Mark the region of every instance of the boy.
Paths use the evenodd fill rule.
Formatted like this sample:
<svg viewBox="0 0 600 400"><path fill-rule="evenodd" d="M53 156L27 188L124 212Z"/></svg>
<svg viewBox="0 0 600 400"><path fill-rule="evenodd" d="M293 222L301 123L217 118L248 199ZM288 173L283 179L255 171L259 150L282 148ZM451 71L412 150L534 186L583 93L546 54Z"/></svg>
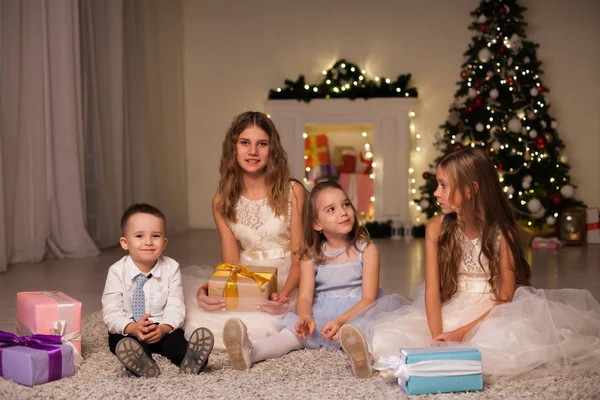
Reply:
<svg viewBox="0 0 600 400"><path fill-rule="evenodd" d="M134 204L126 210L121 220L122 236L120 240L121 247L129 253L110 267L102 297L103 313L103 320L109 331L108 341L110 350L128 370L137 376L156 377L161 372L151 356L154 352L163 355L180 368L182 373L199 373L206 365L214 343L213 333L205 328L199 328L193 332L188 343L181 328L185 315L185 309L179 264L171 258L162 255L167 243L165 235L165 218L161 211L148 204Z"/></svg>

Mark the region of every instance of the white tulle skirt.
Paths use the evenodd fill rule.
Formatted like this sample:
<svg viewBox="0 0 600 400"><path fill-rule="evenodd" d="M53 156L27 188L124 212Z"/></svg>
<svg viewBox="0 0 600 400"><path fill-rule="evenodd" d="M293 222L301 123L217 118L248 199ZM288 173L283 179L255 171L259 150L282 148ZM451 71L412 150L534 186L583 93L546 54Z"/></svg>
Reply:
<svg viewBox="0 0 600 400"><path fill-rule="evenodd" d="M206 327L213 332L215 339L215 349L224 350L223 337L223 326L228 319L235 317L240 318L247 326L250 339L255 340L278 333L280 329L280 322L285 314L273 315L259 311L254 312L248 311L237 312L233 311L209 312L205 311L198 306L196 296L199 287L210 279L215 266L205 265L201 266L189 266L181 269L186 313L184 327L186 338L196 329L200 327ZM284 287L291 264L291 253L287 252L283 258L256 261L245 259L242 251L241 263L249 265L272 266L277 267L278 281L278 291ZM287 310L295 310L295 304L293 297Z"/></svg>
<svg viewBox="0 0 600 400"><path fill-rule="evenodd" d="M570 289L544 290L527 287L519 287L512 302L494 307L488 316L465 336L464 342L475 346L482 354L484 373L495 375L516 375L530 372L543 374L548 372L598 370L600 363L600 305L587 290ZM373 353L374 357L397 355L400 348L430 346L431 340L424 304L424 291L422 286L414 302L408 302L394 311L380 316L371 327ZM463 293L457 294L442 307L443 330L450 331L471 322L492 308L494 302L489 294Z"/></svg>

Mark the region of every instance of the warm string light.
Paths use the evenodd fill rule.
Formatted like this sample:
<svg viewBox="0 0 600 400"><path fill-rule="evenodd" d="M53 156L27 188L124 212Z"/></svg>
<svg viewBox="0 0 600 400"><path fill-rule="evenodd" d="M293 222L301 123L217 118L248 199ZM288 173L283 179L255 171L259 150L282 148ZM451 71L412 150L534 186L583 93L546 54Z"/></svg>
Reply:
<svg viewBox="0 0 600 400"><path fill-rule="evenodd" d="M308 135L306 132L303 132L302 136L304 140L305 139L309 136ZM308 183L308 178L307 180L306 175L303 179L303 181L305 184ZM309 167L305 167L305 171L308 172L310 172L310 168ZM304 158L305 162L308 158L308 157L305 153Z"/></svg>
<svg viewBox="0 0 600 400"><path fill-rule="evenodd" d="M415 152L418 153L421 151L420 140L422 135L420 133L416 133L416 128L414 123L414 119L416 115L414 111L410 111L409 114L410 126L410 132L414 137ZM412 198L417 193L416 184L416 178L414 177L415 169L411 166L408 171L409 173L409 198ZM420 215L422 211L421 206L414 201L412 199L409 204L414 211L410 212L413 214L414 220L416 223L420 223L421 219ZM414 166L413 157L409 158Z"/></svg>
<svg viewBox="0 0 600 400"><path fill-rule="evenodd" d="M286 80L286 86L270 90L269 99L295 99L309 101L314 98L329 98L380 97L417 97L416 89L408 87L409 74L400 75L395 82L388 78L376 76L372 82L366 75L367 71L362 69L359 74L357 66L344 60L339 60L329 69L322 69L323 81L315 84L306 83L303 74L296 81ZM375 88L370 87L375 83Z"/></svg>

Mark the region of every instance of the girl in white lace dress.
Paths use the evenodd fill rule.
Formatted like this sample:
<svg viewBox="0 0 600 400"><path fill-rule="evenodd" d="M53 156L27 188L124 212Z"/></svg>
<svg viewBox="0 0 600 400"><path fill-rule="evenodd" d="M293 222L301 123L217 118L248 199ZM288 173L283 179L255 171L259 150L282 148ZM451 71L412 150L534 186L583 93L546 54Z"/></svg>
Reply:
<svg viewBox="0 0 600 400"><path fill-rule="evenodd" d="M235 264L277 267L278 277L277 292L272 295L271 300L260 303L260 310L253 312L234 312L224 311L225 303L222 298L207 297L207 282L215 266L189 267L182 270L186 308L185 326L189 328L201 326L208 327L215 335L215 349L223 349L222 331L225 321L232 316L238 316L248 325L251 337L258 339L278 332L279 322L292 303L290 299L299 282L299 254L302 231L301 211L305 192L302 184L290 180L287 156L281 145L279 134L269 117L259 112L246 112L235 118L224 140L220 169L221 176L217 195L213 198L213 216L220 235L222 262ZM241 252L238 247L238 241L241 246Z"/></svg>
<svg viewBox="0 0 600 400"><path fill-rule="evenodd" d="M397 356L400 348L436 345L437 341L462 342L472 344L482 352L484 374L515 375L531 371L544 372L576 366L583 369L596 368L600 359L600 305L587 290L566 289L556 290L539 290L525 285L529 285L530 269L517 240L516 225L512 210L499 183L498 176L492 163L480 149L464 148L448 154L439 161L436 172L438 187L434 194L440 204L443 215L429 220L426 230L426 284L414 301L378 319L372 327L373 352L377 356ZM385 370L388 366L384 357L374 367Z"/></svg>

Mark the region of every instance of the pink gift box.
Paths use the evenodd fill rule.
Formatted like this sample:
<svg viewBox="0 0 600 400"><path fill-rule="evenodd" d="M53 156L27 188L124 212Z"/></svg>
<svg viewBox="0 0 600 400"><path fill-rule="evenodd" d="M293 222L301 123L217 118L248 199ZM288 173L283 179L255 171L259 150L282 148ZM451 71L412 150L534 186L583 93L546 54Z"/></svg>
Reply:
<svg viewBox="0 0 600 400"><path fill-rule="evenodd" d="M76 357L81 355L82 304L81 302L59 291L45 291L41 292L18 292L16 301L17 327L17 333L22 336L34 334L60 335L64 341L70 342L78 353Z"/></svg>
<svg viewBox="0 0 600 400"><path fill-rule="evenodd" d="M545 238L537 237L533 239L531 246L532 250L537 248L540 249L546 248L547 249L556 249L564 247L566 245L566 241L555 238Z"/></svg>

